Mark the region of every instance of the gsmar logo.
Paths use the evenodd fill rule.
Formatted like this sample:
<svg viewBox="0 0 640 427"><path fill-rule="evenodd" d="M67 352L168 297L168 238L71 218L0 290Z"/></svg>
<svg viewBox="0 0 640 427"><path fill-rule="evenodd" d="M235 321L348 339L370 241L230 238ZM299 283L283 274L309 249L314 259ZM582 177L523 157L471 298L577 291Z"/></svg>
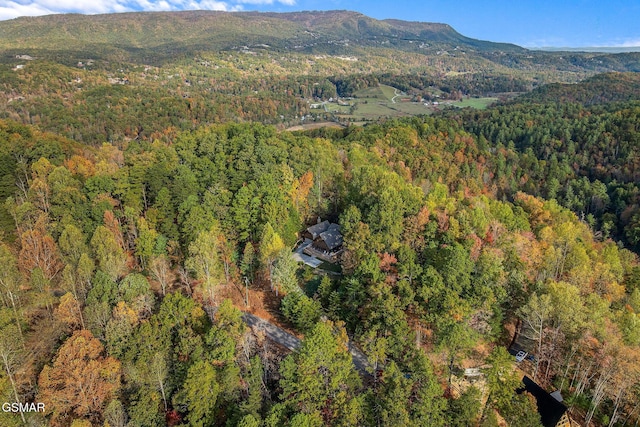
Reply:
<svg viewBox="0 0 640 427"><path fill-rule="evenodd" d="M41 412L45 411L45 403L38 403L30 402L32 403L24 402L4 402L2 405L2 411L6 413L20 413Z"/></svg>

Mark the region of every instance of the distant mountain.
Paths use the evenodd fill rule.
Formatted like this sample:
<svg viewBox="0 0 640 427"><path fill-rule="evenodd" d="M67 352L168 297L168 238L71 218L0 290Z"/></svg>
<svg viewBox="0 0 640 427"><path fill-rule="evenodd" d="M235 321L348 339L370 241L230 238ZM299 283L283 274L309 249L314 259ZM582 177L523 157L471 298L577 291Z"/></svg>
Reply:
<svg viewBox="0 0 640 427"><path fill-rule="evenodd" d="M640 52L640 46L632 46L628 47L622 46L614 46L610 47L600 46L594 46L592 47L546 47L532 48L532 50L536 50L558 52L588 52L611 53L621 53Z"/></svg>
<svg viewBox="0 0 640 427"><path fill-rule="evenodd" d="M392 52L397 51L419 56L439 57L441 61L453 64L448 71L465 73L469 71L463 64L475 63L471 71L507 73L511 70L523 70L529 78L537 73L539 83L553 81L559 77L566 81L576 81L594 73L612 71L640 71L640 53L543 52L530 50L511 44L477 40L463 36L447 24L403 21L393 19L377 20L353 11L321 11L286 13L192 11L177 12L142 12L96 15L69 14L19 18L0 22L0 62L8 63L18 55L29 55L73 66L77 61L90 59L114 62L160 65L195 56L203 52L218 52L253 48L273 52L293 52L301 54L357 55L361 58L384 57L397 61ZM547 71L561 72L551 79L540 74Z"/></svg>
<svg viewBox="0 0 640 427"><path fill-rule="evenodd" d="M42 55L55 56L64 52L93 53L96 57L130 60L142 57L146 59L170 58L203 50L223 50L245 45L262 45L273 49L306 52L347 53L357 47L389 47L409 51L427 51L431 48L461 48L486 52L491 51L522 52L526 50L514 45L476 40L461 35L448 25L394 20L377 20L355 12L343 11L283 13L186 11L182 12L154 12L95 15L83 15L71 14L21 18L0 22L0 49L13 53L27 49Z"/></svg>

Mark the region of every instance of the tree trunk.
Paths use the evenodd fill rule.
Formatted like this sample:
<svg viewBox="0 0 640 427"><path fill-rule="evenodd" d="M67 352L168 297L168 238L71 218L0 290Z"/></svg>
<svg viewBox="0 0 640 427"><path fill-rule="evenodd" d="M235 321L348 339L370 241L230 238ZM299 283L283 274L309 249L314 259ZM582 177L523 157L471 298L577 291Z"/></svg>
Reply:
<svg viewBox="0 0 640 427"><path fill-rule="evenodd" d="M626 426L627 422L638 409L640 406L640 402L637 402L632 411L627 414L623 423L623 426ZM638 418L639 420L640 418L640 417Z"/></svg>
<svg viewBox="0 0 640 427"><path fill-rule="evenodd" d="M20 339L23 349L25 348L25 344L24 339L22 328L18 314L13 293L9 290L8 295L9 297L11 302L14 314L16 325L18 329L20 337Z"/></svg>
<svg viewBox="0 0 640 427"><path fill-rule="evenodd" d="M603 399L605 395L605 387L606 383L610 376L610 372L603 371L598 379L595 386L593 390L593 396L591 402L592 407L587 414L585 421L587 427L592 420L594 415L597 408Z"/></svg>
<svg viewBox="0 0 640 427"><path fill-rule="evenodd" d="M563 388L564 383L569 370L570 364L573 357L576 353L577 349L574 349L569 356L568 360L567 361L565 371L563 375L560 387L560 390L564 389Z"/></svg>
<svg viewBox="0 0 640 427"><path fill-rule="evenodd" d="M614 409L612 414L610 420L608 427L613 427L613 426L617 420L618 416L618 412L619 406L623 392L623 388L620 388L617 395L616 396Z"/></svg>
<svg viewBox="0 0 640 427"><path fill-rule="evenodd" d="M17 389L16 383L10 368L8 358L6 354L2 355L3 362L6 371L11 384L15 399L15 402L20 402L20 398ZM20 412L21 418L24 424L26 425L26 420L23 412L21 410Z"/></svg>

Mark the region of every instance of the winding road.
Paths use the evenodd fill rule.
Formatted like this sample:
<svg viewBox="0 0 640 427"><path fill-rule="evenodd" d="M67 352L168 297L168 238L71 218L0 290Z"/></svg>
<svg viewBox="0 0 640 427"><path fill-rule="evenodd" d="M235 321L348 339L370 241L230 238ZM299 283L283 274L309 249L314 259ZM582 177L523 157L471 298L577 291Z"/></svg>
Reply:
<svg viewBox="0 0 640 427"><path fill-rule="evenodd" d="M266 337L292 351L294 351L300 347L302 343L300 339L294 336L283 329L271 323L252 314L244 312L242 318L247 325L260 331L264 332ZM361 374L367 376L371 375L367 370L368 364L367 357L350 341L348 345L354 365Z"/></svg>
<svg viewBox="0 0 640 427"><path fill-rule="evenodd" d="M402 93L398 91L398 90L394 88L394 94L395 96L391 99L392 103L396 104L395 98L397 98L397 97L402 95Z"/></svg>

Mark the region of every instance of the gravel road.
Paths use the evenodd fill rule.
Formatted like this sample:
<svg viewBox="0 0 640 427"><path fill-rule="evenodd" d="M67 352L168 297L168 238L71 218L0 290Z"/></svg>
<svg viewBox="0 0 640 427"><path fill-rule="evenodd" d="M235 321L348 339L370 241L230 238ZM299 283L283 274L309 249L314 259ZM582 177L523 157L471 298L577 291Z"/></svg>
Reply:
<svg viewBox="0 0 640 427"><path fill-rule="evenodd" d="M249 313L244 312L242 317L246 324L251 327L264 332L269 339L293 351L297 349L301 346L301 340L277 326L267 321ZM351 354L354 365L361 374L369 376L370 374L367 372L368 362L366 357L356 346L349 342L349 350Z"/></svg>

